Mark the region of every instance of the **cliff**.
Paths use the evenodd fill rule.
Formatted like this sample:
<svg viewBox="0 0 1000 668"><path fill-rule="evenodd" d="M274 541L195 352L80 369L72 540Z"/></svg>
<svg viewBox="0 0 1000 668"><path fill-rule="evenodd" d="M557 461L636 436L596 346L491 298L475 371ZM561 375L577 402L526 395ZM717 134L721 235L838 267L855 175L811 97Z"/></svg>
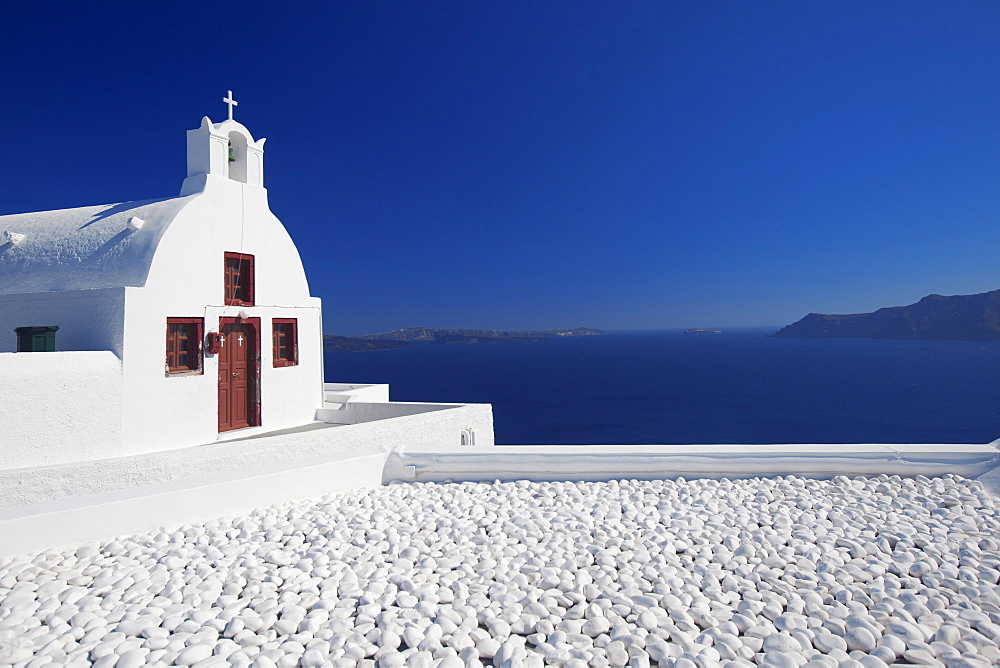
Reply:
<svg viewBox="0 0 1000 668"><path fill-rule="evenodd" d="M807 338L854 337L861 338L902 339L1000 340L1000 290L980 294L953 296L929 295L913 305L883 308L872 313L837 315L811 313L800 320L779 330L773 336Z"/></svg>

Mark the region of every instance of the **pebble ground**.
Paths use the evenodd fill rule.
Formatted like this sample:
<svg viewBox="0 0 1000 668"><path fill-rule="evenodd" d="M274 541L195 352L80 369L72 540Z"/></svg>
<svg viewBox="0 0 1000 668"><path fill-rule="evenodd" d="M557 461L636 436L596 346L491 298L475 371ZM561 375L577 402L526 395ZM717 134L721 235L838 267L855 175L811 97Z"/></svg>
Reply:
<svg viewBox="0 0 1000 668"><path fill-rule="evenodd" d="M859 668L898 665L981 667L1000 665L1000 502L975 481L949 476L933 479L883 477L818 480L794 477L735 480L402 484L258 510L250 515L0 561L0 666L141 666L556 666L671 666L677 668L756 665Z"/></svg>

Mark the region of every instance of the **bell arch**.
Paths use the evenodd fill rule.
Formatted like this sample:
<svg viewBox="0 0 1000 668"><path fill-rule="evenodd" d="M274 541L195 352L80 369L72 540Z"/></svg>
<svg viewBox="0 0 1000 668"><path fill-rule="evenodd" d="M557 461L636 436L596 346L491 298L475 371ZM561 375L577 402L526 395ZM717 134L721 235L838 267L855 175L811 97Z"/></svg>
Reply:
<svg viewBox="0 0 1000 668"><path fill-rule="evenodd" d="M243 183L247 183L247 176L248 172L247 163L248 159L247 150L248 142L246 136L237 131L232 131L228 133L228 177L233 180Z"/></svg>

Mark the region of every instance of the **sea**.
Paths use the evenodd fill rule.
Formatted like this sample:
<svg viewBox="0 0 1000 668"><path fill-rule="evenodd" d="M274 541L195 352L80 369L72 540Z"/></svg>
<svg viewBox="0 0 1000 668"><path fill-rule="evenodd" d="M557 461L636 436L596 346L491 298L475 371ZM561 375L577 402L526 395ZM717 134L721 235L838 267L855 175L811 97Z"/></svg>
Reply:
<svg viewBox="0 0 1000 668"><path fill-rule="evenodd" d="M328 382L389 383L391 400L493 404L496 442L502 445L804 443L987 443L1000 438L1000 342L964 341L908 341L857 339L793 339L768 336L778 328L725 330L718 334L686 334L682 330L615 332L603 336L563 337L535 343L436 344L386 351L326 352L325 371Z"/></svg>

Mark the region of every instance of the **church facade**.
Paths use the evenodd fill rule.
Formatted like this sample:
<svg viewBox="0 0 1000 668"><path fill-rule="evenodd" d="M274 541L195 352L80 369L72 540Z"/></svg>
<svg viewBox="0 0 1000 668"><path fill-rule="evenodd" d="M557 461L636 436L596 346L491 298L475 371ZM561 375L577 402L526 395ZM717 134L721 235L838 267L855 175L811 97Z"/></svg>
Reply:
<svg viewBox="0 0 1000 668"><path fill-rule="evenodd" d="M213 123L206 117L187 137L187 176L177 197L66 210L0 216L0 407L0 470L153 452L293 427L313 421L323 402L321 300L311 296L298 251L283 225L270 210L263 178L263 139L257 140L236 120Z"/></svg>

